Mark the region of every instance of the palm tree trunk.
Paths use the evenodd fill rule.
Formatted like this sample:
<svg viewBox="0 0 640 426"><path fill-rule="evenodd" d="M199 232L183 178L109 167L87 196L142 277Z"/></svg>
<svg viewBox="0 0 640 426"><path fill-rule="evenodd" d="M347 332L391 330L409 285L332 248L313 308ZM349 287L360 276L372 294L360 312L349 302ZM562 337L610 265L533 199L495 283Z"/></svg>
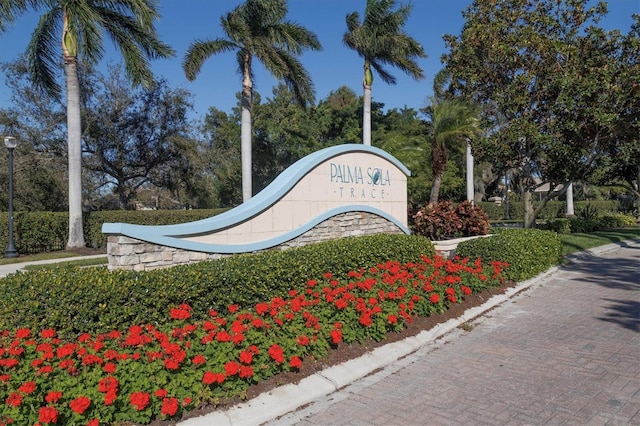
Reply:
<svg viewBox="0 0 640 426"><path fill-rule="evenodd" d="M567 217L571 217L575 216L574 206L573 189L573 184L569 183L567 187L566 196L566 200L567 204L566 209L566 215Z"/></svg>
<svg viewBox="0 0 640 426"><path fill-rule="evenodd" d="M467 141L466 148L466 186L467 200L473 203L474 201L474 171L473 157L471 149L471 145L469 141Z"/></svg>
<svg viewBox="0 0 640 426"><path fill-rule="evenodd" d="M363 84L364 90L363 118L363 145L371 145L371 85Z"/></svg>
<svg viewBox="0 0 640 426"><path fill-rule="evenodd" d="M438 203L439 195L439 191L441 184L442 178L442 174L440 173L434 175L434 178L431 190L430 199L429 204L435 205Z"/></svg>
<svg viewBox="0 0 640 426"><path fill-rule="evenodd" d="M241 152L242 184L243 202L247 202L252 196L252 165L251 120L251 114L248 102L243 96L241 115Z"/></svg>
<svg viewBox="0 0 640 426"><path fill-rule="evenodd" d="M251 77L251 56L245 57L245 67L242 85L243 87L241 105L241 156L242 184L243 202L247 202L252 196L252 142L251 127L252 129L251 112L252 82Z"/></svg>
<svg viewBox="0 0 640 426"><path fill-rule="evenodd" d="M69 204L69 238L67 244L67 249L82 248L85 246L83 231L82 204L82 158L81 135L80 92L77 71L77 63L75 59L65 59L65 70L67 90L67 118L68 140L68 162Z"/></svg>

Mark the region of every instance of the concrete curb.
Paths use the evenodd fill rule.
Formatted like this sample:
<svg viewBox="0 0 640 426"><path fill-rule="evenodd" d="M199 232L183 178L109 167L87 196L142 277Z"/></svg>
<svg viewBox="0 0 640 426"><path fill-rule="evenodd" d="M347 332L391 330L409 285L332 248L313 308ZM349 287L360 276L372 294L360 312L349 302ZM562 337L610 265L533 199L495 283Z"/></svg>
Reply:
<svg viewBox="0 0 640 426"><path fill-rule="evenodd" d="M367 375L415 352L421 348L455 329L461 325L474 319L508 300L517 294L545 281L563 266L555 266L533 278L522 282L502 294L493 296L482 305L469 309L460 316L411 337L378 348L360 357L326 369L302 380L298 383L286 385L264 393L253 399L224 411L217 411L198 417L191 418L179 423L184 426L237 425L258 425L278 418L318 399L326 396ZM577 262L585 258L608 252L628 244L624 241L598 247L575 254L565 256L565 261L569 263ZM627 241L640 242L640 238Z"/></svg>

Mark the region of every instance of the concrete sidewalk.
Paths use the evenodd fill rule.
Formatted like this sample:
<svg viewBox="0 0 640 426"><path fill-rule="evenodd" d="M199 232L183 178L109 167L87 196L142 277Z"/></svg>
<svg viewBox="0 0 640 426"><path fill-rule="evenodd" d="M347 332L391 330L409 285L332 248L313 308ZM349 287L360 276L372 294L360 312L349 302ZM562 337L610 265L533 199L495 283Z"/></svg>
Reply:
<svg viewBox="0 0 640 426"><path fill-rule="evenodd" d="M569 263L523 283L507 294L494 297L482 306L469 311L462 317L403 341L384 346L360 358L329 369L303 380L297 385L284 386L231 409L184 421L180 425L469 425L524 424L615 425L640 424L640 240L608 245L568 257ZM472 326L463 330L458 326L466 322Z"/></svg>
<svg viewBox="0 0 640 426"><path fill-rule="evenodd" d="M50 264L73 261L76 260L96 258L100 258L104 257L106 260L107 254L100 254L98 255L80 256L54 259L35 261L16 263L0 265L0 278L10 274L20 271L24 271L24 267L29 265L46 264Z"/></svg>

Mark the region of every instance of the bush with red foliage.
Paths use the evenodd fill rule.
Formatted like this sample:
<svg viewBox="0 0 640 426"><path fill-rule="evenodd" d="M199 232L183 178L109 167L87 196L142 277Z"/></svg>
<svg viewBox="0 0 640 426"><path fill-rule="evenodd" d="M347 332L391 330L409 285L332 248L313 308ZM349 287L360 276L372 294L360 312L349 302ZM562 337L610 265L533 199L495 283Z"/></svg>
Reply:
<svg viewBox="0 0 640 426"><path fill-rule="evenodd" d="M423 207L413 216L414 226L414 233L428 237L432 240L439 240L478 235L486 235L489 231L489 218L482 208L467 201L465 201L455 206L449 201L441 201L436 205L428 204Z"/></svg>

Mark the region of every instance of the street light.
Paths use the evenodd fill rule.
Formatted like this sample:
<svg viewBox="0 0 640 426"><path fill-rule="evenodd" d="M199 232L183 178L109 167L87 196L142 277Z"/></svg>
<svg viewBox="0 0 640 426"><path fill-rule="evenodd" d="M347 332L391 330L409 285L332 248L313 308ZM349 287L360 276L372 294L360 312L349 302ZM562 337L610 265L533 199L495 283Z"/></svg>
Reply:
<svg viewBox="0 0 640 426"><path fill-rule="evenodd" d="M17 139L12 136L4 136L4 143L9 152L8 163L9 174L8 179L9 187L8 210L8 245L4 255L5 258L14 258L20 256L14 247L13 234L13 151L17 145Z"/></svg>

